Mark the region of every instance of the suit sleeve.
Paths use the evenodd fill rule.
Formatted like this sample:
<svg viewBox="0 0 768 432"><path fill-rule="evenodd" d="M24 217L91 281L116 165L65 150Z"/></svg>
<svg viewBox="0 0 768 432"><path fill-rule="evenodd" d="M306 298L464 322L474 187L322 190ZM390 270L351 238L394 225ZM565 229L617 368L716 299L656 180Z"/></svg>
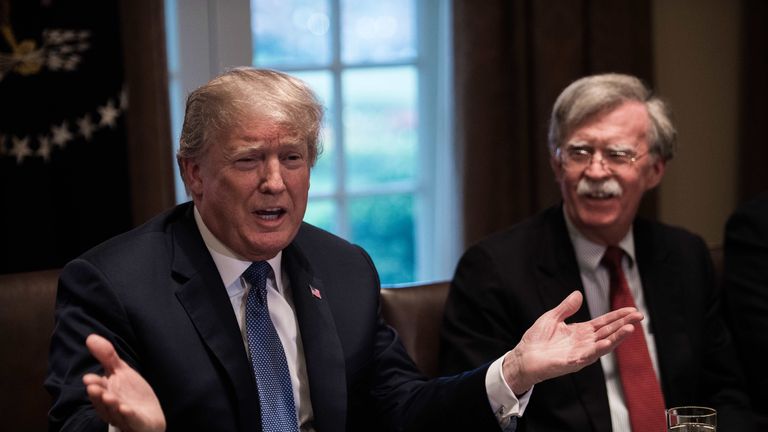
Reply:
<svg viewBox="0 0 768 432"><path fill-rule="evenodd" d="M66 266L61 275L57 292L55 324L50 347L48 371L44 386L52 396L53 402L49 417L50 431L107 431L107 425L98 417L87 396L81 377L87 373L105 373L100 365L91 355L85 346L85 338L92 333L97 333L105 337L113 343L122 359L135 367L134 355L126 349L125 337L130 333L125 316L116 297L108 288L108 283L100 273L86 261L76 260Z"/></svg>
<svg viewBox="0 0 768 432"><path fill-rule="evenodd" d="M384 429L398 431L412 431L435 430L448 431L487 430L500 430L488 400L485 384L485 377L488 365L484 365L457 375L428 380L421 374L407 353L396 332L384 322L379 312L374 343L374 359L372 363L370 395L376 402L375 414L391 426ZM370 263L370 258L362 251L366 258Z"/></svg>
<svg viewBox="0 0 768 432"><path fill-rule="evenodd" d="M764 352L768 346L768 194L745 206L733 214L726 224L724 248L724 272L725 276L724 295L727 315L733 330L734 340L738 349L747 379L747 388L752 399L752 404L762 425L768 428L768 377L765 373L764 361L758 353Z"/></svg>
<svg viewBox="0 0 768 432"><path fill-rule="evenodd" d="M451 374L477 367L501 357L519 341L521 334L517 329L521 326L510 318L516 315L505 309L506 300L499 298L504 286L493 258L482 247L476 246L469 249L460 260L452 282L446 306L441 335L441 372Z"/></svg>

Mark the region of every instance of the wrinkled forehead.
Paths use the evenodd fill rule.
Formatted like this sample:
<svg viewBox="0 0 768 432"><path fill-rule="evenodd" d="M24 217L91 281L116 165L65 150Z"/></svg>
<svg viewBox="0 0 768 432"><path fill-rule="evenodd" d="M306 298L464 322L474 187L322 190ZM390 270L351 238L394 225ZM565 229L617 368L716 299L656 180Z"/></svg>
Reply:
<svg viewBox="0 0 768 432"><path fill-rule="evenodd" d="M575 135L582 133L586 130L597 127L603 129L613 129L621 131L631 131L645 135L648 133L651 127L651 121L647 108L643 103L635 101L625 101L621 103L590 112L585 112L580 116L572 118L570 124L566 126L563 138L567 141Z"/></svg>
<svg viewBox="0 0 768 432"><path fill-rule="evenodd" d="M230 135L234 134L244 137L248 137L249 140L270 141L278 140L283 141L306 141L307 133L302 131L300 128L283 118L257 113L246 113L230 127Z"/></svg>

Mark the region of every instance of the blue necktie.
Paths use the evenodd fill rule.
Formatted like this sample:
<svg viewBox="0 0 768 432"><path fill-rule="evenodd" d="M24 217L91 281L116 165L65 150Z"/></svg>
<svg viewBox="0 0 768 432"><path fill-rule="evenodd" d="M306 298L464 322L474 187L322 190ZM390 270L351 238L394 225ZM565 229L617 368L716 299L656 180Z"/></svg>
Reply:
<svg viewBox="0 0 768 432"><path fill-rule="evenodd" d="M246 331L252 366L256 380L260 400L262 428L263 432L277 432L298 431L298 425L289 371L284 350L269 314L267 301L266 280L271 271L269 264L263 260L251 264L242 276L251 284L246 301Z"/></svg>

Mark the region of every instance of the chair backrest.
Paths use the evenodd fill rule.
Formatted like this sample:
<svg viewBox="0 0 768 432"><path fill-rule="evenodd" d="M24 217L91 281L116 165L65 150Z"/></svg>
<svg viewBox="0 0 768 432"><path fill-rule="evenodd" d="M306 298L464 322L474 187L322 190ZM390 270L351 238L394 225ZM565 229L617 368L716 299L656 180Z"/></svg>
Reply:
<svg viewBox="0 0 768 432"><path fill-rule="evenodd" d="M59 270L47 270L34 272L0 275L0 410L3 414L0 424L0 429L11 431L38 431L47 430L47 412L51 404L50 397L42 386L47 369L49 345L54 323L54 306Z"/></svg>
<svg viewBox="0 0 768 432"><path fill-rule="evenodd" d="M393 288L382 288L381 292L382 306L382 311L385 321L397 331L401 338L405 347L409 354L424 374L431 377L437 376L439 371L440 332L445 304L449 290L450 282L446 281L440 281Z"/></svg>

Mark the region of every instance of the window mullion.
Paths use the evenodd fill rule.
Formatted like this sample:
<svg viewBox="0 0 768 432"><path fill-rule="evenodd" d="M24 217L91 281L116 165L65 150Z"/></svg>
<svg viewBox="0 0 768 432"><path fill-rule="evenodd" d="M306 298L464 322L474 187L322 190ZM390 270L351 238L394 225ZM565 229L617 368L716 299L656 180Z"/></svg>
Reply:
<svg viewBox="0 0 768 432"><path fill-rule="evenodd" d="M416 192L414 190L414 211L415 261L416 277L420 280L431 278L436 273L430 266L433 260L432 243L435 236L436 215L434 211L436 203L434 199L436 146L434 113L437 108L435 97L436 67L430 67L433 63L427 57L435 55L434 33L436 29L431 26L432 22L428 18L430 12L434 12L434 5L424 1L416 1L415 8L417 24L417 54L414 65L417 71L418 83L418 119L419 123L418 134L417 160L419 164Z"/></svg>
<svg viewBox="0 0 768 432"><path fill-rule="evenodd" d="M336 132L335 137L336 141L335 164L337 216L338 235L348 239L351 231L348 215L348 206L346 194L347 187L346 179L345 135L343 127L343 108L344 104L342 86L342 77L343 67L341 59L341 0L330 0L330 22L332 42L332 61L330 68L333 79L333 100L336 101L333 114L334 122L333 128Z"/></svg>

